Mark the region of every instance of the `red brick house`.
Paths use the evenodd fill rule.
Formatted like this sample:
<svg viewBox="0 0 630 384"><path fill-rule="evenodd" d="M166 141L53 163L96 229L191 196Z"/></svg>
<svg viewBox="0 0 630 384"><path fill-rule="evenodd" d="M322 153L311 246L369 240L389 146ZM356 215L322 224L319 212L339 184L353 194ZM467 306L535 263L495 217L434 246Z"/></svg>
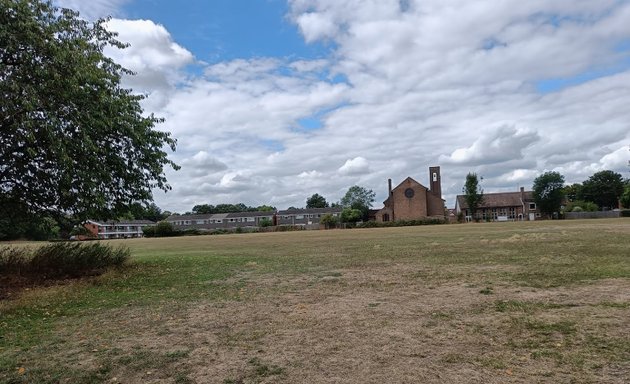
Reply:
<svg viewBox="0 0 630 384"><path fill-rule="evenodd" d="M522 186L518 192L484 193L482 203L477 210L477 217L482 220L501 221L528 220L535 220L541 217L541 215L534 200L532 191L525 191ZM465 200L465 195L457 195L455 210L457 214L463 213L464 217L468 220L472 219L471 213Z"/></svg>
<svg viewBox="0 0 630 384"><path fill-rule="evenodd" d="M440 166L429 167L429 181L430 189L424 186L409 176L393 189L391 179L388 180L388 186L389 192L388 197L384 202L384 207L375 214L376 221L381 222L404 220L411 220L429 217L445 217L445 202L442 198L441 191L441 183Z"/></svg>

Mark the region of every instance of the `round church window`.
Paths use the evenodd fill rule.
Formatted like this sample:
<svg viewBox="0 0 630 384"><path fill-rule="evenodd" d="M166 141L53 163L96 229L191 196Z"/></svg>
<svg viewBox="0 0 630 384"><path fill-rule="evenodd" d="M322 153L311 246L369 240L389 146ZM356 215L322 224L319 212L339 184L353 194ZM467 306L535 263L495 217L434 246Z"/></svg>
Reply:
<svg viewBox="0 0 630 384"><path fill-rule="evenodd" d="M404 193L407 198L413 198L414 194L414 190L411 188L407 188Z"/></svg>

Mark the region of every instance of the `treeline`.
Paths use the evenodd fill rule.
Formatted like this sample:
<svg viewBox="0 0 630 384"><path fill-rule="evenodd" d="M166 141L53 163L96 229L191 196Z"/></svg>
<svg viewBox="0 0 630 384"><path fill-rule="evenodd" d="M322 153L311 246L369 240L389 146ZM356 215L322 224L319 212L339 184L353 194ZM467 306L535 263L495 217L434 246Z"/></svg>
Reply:
<svg viewBox="0 0 630 384"><path fill-rule="evenodd" d="M610 170L606 170L595 173L582 183L575 183L564 187L563 192L567 202L566 211L579 210L591 211L615 209L619 207L619 203L626 208L630 208L630 179L624 180L622 175Z"/></svg>
<svg viewBox="0 0 630 384"><path fill-rule="evenodd" d="M72 215L44 214L26 214L24 209L18 210L15 209L11 210L5 206L0 211L0 241L22 239L43 241L41 240L64 239L77 234L77 225L81 223L81 219ZM135 220L147 220L155 222L159 222L172 214L168 211L162 211L154 202L147 205L139 203L131 203L126 210L119 212L117 216L111 217L94 217L91 219L100 220L116 220L120 221ZM2 200L0 197L0 204Z"/></svg>
<svg viewBox="0 0 630 384"><path fill-rule="evenodd" d="M554 217L565 212L595 211L616 209L621 207L630 208L630 179L624 179L622 175L610 170L605 170L595 173L583 182L566 185L564 176L557 172L546 172L534 179L533 192L534 198L540 210L549 217Z"/></svg>
<svg viewBox="0 0 630 384"><path fill-rule="evenodd" d="M196 205L192 208L192 212L186 212L186 214L216 214L227 213L250 212L254 212L258 211L265 212L271 212L276 211L276 207L265 205L255 207L251 206L241 203L235 204L216 204L218 205L204 204Z"/></svg>

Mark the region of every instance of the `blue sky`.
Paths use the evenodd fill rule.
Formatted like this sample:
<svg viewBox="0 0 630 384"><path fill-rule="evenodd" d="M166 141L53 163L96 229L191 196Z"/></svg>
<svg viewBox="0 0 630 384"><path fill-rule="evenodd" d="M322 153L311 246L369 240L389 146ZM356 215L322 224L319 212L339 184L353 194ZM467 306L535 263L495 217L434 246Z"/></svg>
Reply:
<svg viewBox="0 0 630 384"><path fill-rule="evenodd" d="M179 1L137 0L126 4L123 9L125 16L134 19L149 19L166 26L175 41L194 53L197 59L212 63L240 58L271 57L283 57L297 59L314 59L327 56L331 49L330 44L319 42L306 44L297 27L287 19L288 5L284 0L193 0Z"/></svg>
<svg viewBox="0 0 630 384"><path fill-rule="evenodd" d="M144 109L166 119L158 128L170 132L178 141L177 151L170 155L182 170L166 172L173 190L166 194L156 192L156 203L166 210L185 212L195 205L243 202L250 205L303 206L307 197L317 192L332 202L338 201L352 184L375 190L377 208L387 195L387 178L396 184L409 176L428 185L428 166L442 166L442 189L447 206L452 207L469 171L483 176L483 187L487 192L519 190L520 185L530 189L534 178L546 171L559 171L569 183L580 182L599 170L610 169L630 177L630 107L630 0L581 0L474 2L466 0L186 0L54 0L58 4L77 9L87 19L113 15L109 27L132 46L124 51L108 50L109 55L138 74L125 79L125 86L147 95Z"/></svg>

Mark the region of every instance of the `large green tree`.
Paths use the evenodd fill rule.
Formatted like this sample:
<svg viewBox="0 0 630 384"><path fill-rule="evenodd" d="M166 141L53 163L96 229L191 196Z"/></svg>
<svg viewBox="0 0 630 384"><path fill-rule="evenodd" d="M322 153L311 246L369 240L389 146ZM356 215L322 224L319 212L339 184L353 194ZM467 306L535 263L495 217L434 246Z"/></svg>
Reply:
<svg viewBox="0 0 630 384"><path fill-rule="evenodd" d="M81 18L73 10L55 8L50 2L34 0L0 0L0 209L20 216L46 212L71 214L78 219L90 216L100 218L115 217L125 212L133 202L149 203L152 199L152 188L170 189L164 173L165 166L179 167L166 157L165 147L175 150L175 140L167 133L154 129L161 119L143 113L140 102L144 97L120 86L122 75L132 74L102 53L107 46L123 49L126 45L116 40L116 35L104 27L105 19L92 23Z"/></svg>
<svg viewBox="0 0 630 384"><path fill-rule="evenodd" d="M309 197L306 201L306 208L325 208L329 207L329 205L325 198L317 193L316 193Z"/></svg>
<svg viewBox="0 0 630 384"><path fill-rule="evenodd" d="M464 199L468 207L469 215L476 218L476 213L478 209L483 203L484 198L483 195L483 190L479 184L479 178L476 173L468 173L466 177L465 184L464 189L463 187Z"/></svg>
<svg viewBox="0 0 630 384"><path fill-rule="evenodd" d="M625 185L624 192L621 197L620 200L621 203L624 209L630 209L630 180L627 180Z"/></svg>
<svg viewBox="0 0 630 384"><path fill-rule="evenodd" d="M534 180L533 187L533 196L536 203L542 213L552 216L554 212L559 212L565 193L564 180L565 182L564 176L557 172L552 171L543 173Z"/></svg>
<svg viewBox="0 0 630 384"><path fill-rule="evenodd" d="M361 186L356 185L349 188L349 189L341 200L340 205L345 208L349 208L361 211L361 216L363 220L367 220L369 215L369 211L375 198L375 194L373 191Z"/></svg>
<svg viewBox="0 0 630 384"><path fill-rule="evenodd" d="M619 199L623 193L624 189L624 183L623 176L620 174L610 170L604 170L594 174L587 180L582 183L582 187L578 196L580 200L591 201L595 203L601 208L613 209L618 207Z"/></svg>

